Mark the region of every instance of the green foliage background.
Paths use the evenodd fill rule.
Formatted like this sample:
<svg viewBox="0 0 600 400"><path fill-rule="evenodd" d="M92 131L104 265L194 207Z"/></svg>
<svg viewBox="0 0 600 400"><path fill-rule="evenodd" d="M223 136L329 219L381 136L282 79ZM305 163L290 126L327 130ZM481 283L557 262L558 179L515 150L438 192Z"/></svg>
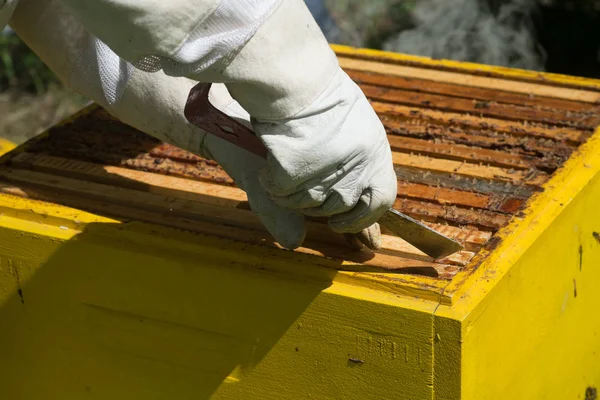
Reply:
<svg viewBox="0 0 600 400"><path fill-rule="evenodd" d="M16 35L7 35L5 36L0 36L0 91L14 90L42 94L48 90L51 85L59 83L56 77L50 70Z"/></svg>
<svg viewBox="0 0 600 400"><path fill-rule="evenodd" d="M75 112L87 103L87 99L72 92L63 86L52 71L16 35L0 35L0 137L19 144L34 136L47 127L52 125L67 116Z"/></svg>

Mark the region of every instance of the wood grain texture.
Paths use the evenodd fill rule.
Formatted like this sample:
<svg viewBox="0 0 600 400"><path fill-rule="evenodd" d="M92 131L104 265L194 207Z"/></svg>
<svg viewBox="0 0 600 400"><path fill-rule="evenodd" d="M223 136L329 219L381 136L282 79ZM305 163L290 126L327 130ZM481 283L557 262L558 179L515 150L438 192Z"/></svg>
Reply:
<svg viewBox="0 0 600 400"><path fill-rule="evenodd" d="M596 103L600 95L596 92L587 90L558 87L539 83L520 82L491 77L486 77L463 73L423 68L350 58L339 57L341 68L395 76L424 79L439 82L446 82L464 86L519 93L528 95L532 94L538 96L589 103Z"/></svg>
<svg viewBox="0 0 600 400"><path fill-rule="evenodd" d="M72 240L66 239L66 230L6 217L0 219L0 351L5 362L0 363L0 385L6 398L37 400L47 398L74 400L86 397L121 399L143 398L264 399L276 394L288 399L323 398L334 392L346 399L364 399L375 383L383 397L432 398L432 304L342 282L335 273L304 262L301 275L289 274L294 258L285 256L262 262L264 252L229 244L229 252L208 240L191 245L189 236L138 230L116 224L89 225ZM262 270L248 270L247 264L263 264ZM313 379L324 372L330 379ZM390 321L382 327L380 317ZM407 382L398 388L398 380ZM269 271L268 263L277 264Z"/></svg>

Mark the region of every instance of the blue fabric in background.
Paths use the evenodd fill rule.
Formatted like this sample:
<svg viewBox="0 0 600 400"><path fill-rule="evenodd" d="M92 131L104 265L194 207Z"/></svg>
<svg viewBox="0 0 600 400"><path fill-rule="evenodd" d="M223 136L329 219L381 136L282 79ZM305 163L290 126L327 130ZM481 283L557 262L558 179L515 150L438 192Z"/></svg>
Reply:
<svg viewBox="0 0 600 400"><path fill-rule="evenodd" d="M305 2L313 16L329 42L338 42L339 36L339 30L335 22L332 18L329 12L325 6L323 0L305 0Z"/></svg>

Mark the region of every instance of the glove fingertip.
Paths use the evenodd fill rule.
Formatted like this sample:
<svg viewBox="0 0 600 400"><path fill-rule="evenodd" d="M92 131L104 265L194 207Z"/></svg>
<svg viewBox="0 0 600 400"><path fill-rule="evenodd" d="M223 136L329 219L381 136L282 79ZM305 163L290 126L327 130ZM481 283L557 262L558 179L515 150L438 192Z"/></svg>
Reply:
<svg viewBox="0 0 600 400"><path fill-rule="evenodd" d="M364 244L372 250L380 250L382 246L382 242L380 225L377 223L375 223L370 226L362 230L360 233L356 234L357 238Z"/></svg>
<svg viewBox="0 0 600 400"><path fill-rule="evenodd" d="M354 234L345 233L343 236L346 241L346 242L350 248L357 251L362 249L363 247L363 242Z"/></svg>
<svg viewBox="0 0 600 400"><path fill-rule="evenodd" d="M299 247L303 244L306 234L306 225L304 215L298 212L278 206L268 201L261 207L254 207L261 221L267 230L280 245L286 249L293 250ZM250 201L251 208L253 202Z"/></svg>
<svg viewBox="0 0 600 400"><path fill-rule="evenodd" d="M286 217L285 224L273 223L264 221L266 227L280 245L287 249L292 250L296 249L302 245L305 239L306 233L306 228L304 216L298 213L289 213Z"/></svg>
<svg viewBox="0 0 600 400"><path fill-rule="evenodd" d="M285 235L280 237L277 241L280 245L286 249L290 250L294 250L302 246L305 239L305 235Z"/></svg>

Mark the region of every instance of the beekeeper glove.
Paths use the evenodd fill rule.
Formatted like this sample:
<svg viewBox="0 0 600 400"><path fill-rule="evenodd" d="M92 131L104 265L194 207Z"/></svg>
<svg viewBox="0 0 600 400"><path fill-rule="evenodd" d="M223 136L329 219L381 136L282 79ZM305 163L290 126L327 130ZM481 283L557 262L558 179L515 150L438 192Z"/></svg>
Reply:
<svg viewBox="0 0 600 400"><path fill-rule="evenodd" d="M161 72L150 74L130 67L105 45L89 34L58 0L21 0L10 23L17 33L66 84L105 107L109 112L122 121L153 136L199 155L215 159L232 178L240 188L246 191L250 206L268 230L281 245L287 248L296 248L302 243L305 235L304 216L299 212L277 205L269 199L258 181L258 171L266 166L266 162L260 158L214 136L209 135L192 125L184 118L183 112L188 93L197 82L184 78L170 77ZM213 85L210 95L211 102L219 109L249 125L249 116L231 97L224 85Z"/></svg>
<svg viewBox="0 0 600 400"><path fill-rule="evenodd" d="M330 228L338 232L355 233L374 224L393 203L396 197L397 185L390 148L383 126L361 90L338 65L337 59L302 0L290 0L283 2L223 72L227 86L234 97L252 115L254 128L269 150L269 167L261 173L261 182L277 204L297 209L310 216L328 216Z"/></svg>
<svg viewBox="0 0 600 400"><path fill-rule="evenodd" d="M169 2L154 0L64 0L93 33L120 55L138 67L151 71L162 69L167 75L186 76L198 81L225 83L232 95L253 118L254 129L269 150L268 166L261 174L261 183L278 205L297 209L309 216L328 216L330 228L338 232L358 232L374 223L392 205L396 195L396 179L393 168L390 148L382 125L362 92L339 67L336 58L302 0L173 0Z"/></svg>

